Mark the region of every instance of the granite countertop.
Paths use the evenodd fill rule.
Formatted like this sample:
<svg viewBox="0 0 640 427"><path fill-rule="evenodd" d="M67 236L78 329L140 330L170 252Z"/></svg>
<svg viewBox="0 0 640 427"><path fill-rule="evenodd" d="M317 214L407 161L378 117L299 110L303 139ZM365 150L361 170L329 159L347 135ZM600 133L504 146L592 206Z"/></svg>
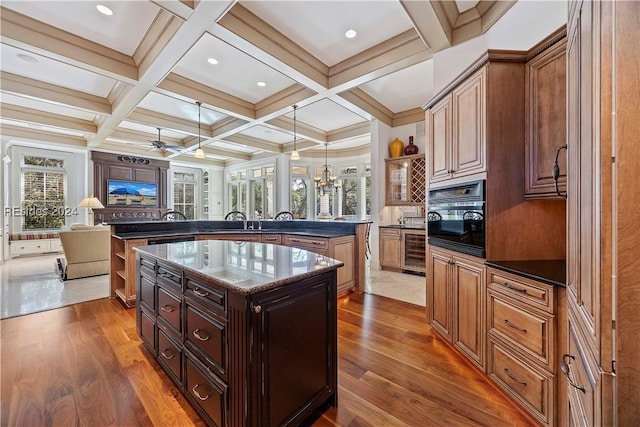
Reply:
<svg viewBox="0 0 640 427"><path fill-rule="evenodd" d="M416 225L400 225L393 224L389 225L380 225L379 228L387 228L406 229L410 229L425 230L425 228L426 228L424 224Z"/></svg>
<svg viewBox="0 0 640 427"><path fill-rule="evenodd" d="M256 234L260 235L265 234L290 234L300 236L327 238L333 238L353 235L354 234L342 231L321 230L307 229L303 230L299 229L283 229L245 230L240 228L238 229L219 229L191 231L161 231L147 231L137 232L117 233L113 236L124 240L131 239L136 239L160 237L171 237L201 235L215 235L244 234L249 235Z"/></svg>
<svg viewBox="0 0 640 427"><path fill-rule="evenodd" d="M566 287L566 260L513 260L511 261L486 261L485 265L545 283L562 287Z"/></svg>
<svg viewBox="0 0 640 427"><path fill-rule="evenodd" d="M179 269L196 274L215 284L244 295L252 294L281 286L336 269L344 265L344 262L301 249L263 243L224 241L220 240L204 240L143 246L133 248L137 252L174 265Z"/></svg>

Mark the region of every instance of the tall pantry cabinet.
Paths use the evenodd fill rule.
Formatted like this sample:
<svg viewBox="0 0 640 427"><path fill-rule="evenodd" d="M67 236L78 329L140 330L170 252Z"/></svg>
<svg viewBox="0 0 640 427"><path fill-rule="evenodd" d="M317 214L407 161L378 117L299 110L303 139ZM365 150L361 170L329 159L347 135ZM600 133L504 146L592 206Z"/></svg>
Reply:
<svg viewBox="0 0 640 427"><path fill-rule="evenodd" d="M638 275L640 228L637 223L640 157L640 131L638 94L640 90L640 58L637 54L637 41L640 37L640 2L609 2L569 1L567 56L567 106L568 168L567 233L568 237L567 268L568 331L567 336L567 353L559 360L568 385L569 413L564 421L570 426L619 425L640 425L640 365L636 357L640 352L640 282Z"/></svg>

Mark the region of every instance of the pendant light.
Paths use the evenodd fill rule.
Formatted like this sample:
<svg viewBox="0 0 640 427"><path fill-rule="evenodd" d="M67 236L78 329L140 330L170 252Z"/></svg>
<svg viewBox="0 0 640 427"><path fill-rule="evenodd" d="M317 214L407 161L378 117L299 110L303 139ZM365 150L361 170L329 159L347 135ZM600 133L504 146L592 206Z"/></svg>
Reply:
<svg viewBox="0 0 640 427"><path fill-rule="evenodd" d="M293 125L294 133L294 138L293 142L294 144L294 148L292 152L291 153L291 160L299 160L300 158L299 154L296 148L297 133L296 132L296 113L297 105L293 105L293 111L294 115L293 119L294 127Z"/></svg>
<svg viewBox="0 0 640 427"><path fill-rule="evenodd" d="M201 102L197 101L196 102L197 106L198 104L198 147L195 152L194 157L200 159L204 159L205 157L204 151L201 147L200 143L201 137Z"/></svg>

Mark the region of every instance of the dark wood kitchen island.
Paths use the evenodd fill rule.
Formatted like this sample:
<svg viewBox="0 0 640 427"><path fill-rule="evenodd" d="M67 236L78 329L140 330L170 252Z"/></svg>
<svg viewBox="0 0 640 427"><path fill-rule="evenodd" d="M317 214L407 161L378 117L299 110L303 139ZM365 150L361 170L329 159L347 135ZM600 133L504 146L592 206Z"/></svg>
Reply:
<svg viewBox="0 0 640 427"><path fill-rule="evenodd" d="M214 240L202 240L135 247L137 271L136 289L137 333L171 379L183 393L209 426L266 426L307 424L330 406L337 406L337 325L336 270L344 263L301 249L271 244Z"/></svg>

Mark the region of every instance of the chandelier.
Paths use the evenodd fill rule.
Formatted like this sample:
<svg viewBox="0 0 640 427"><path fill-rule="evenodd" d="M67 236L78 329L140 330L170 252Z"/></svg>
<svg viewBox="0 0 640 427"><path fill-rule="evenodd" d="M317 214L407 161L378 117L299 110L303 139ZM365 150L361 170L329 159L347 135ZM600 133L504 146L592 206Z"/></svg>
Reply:
<svg viewBox="0 0 640 427"><path fill-rule="evenodd" d="M324 168L320 177L314 177L314 181L316 185L316 189L319 195L322 196L329 193L332 190L337 190L339 187L336 176L332 176L329 169L328 164L328 143L325 143L325 161Z"/></svg>

